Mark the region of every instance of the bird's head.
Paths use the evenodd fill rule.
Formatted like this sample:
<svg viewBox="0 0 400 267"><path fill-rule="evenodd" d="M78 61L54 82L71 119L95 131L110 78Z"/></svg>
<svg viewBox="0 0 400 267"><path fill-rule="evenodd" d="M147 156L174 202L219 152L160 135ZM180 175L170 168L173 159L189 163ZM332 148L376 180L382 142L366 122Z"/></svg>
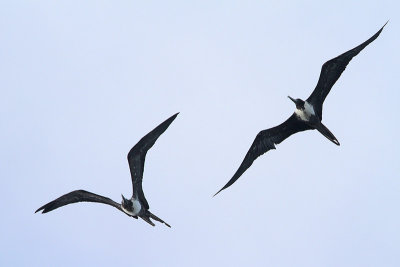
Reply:
<svg viewBox="0 0 400 267"><path fill-rule="evenodd" d="M132 203L131 201L127 199L121 194L122 198L121 204L125 209L130 210L132 209Z"/></svg>
<svg viewBox="0 0 400 267"><path fill-rule="evenodd" d="M306 103L302 100L297 98L298 99L293 99L292 97L288 96L289 99L293 101L296 105L297 110L298 109L303 109L304 107L304 103Z"/></svg>

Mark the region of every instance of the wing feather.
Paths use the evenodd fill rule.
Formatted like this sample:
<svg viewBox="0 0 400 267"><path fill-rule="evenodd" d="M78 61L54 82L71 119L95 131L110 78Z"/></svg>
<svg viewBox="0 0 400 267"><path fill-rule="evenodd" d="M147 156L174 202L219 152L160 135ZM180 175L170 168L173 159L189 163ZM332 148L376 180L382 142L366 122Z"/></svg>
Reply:
<svg viewBox="0 0 400 267"><path fill-rule="evenodd" d="M83 190L75 190L60 197L44 205L34 212L42 211L42 213L46 213L53 210L66 205L79 202L95 202L110 205L120 210L121 210L120 204L119 204L108 198Z"/></svg>
<svg viewBox="0 0 400 267"><path fill-rule="evenodd" d="M339 78L353 57L360 53L363 49L377 38L383 29L386 24L383 27L369 39L358 46L328 61L324 63L321 69L320 76L317 84L314 90L306 101L312 104L320 119L322 119L322 109L323 103L325 99L329 93L332 87L336 82Z"/></svg>
<svg viewBox="0 0 400 267"><path fill-rule="evenodd" d="M141 202L145 205L146 209L149 209L149 206L142 189L142 182L144 169L145 159L147 152L155 143L159 137L169 126L179 113L176 113L158 126L142 138L129 152L127 156L128 161L131 173L132 182L133 190L133 194L137 193L139 196Z"/></svg>
<svg viewBox="0 0 400 267"><path fill-rule="evenodd" d="M237 171L224 187L217 192L214 196L223 190L229 187L249 168L258 157L270 150L275 148L275 144L279 144L291 135L298 132L307 130L312 129L308 125L298 119L296 114L294 112L286 121L279 125L275 127L259 132L241 164Z"/></svg>

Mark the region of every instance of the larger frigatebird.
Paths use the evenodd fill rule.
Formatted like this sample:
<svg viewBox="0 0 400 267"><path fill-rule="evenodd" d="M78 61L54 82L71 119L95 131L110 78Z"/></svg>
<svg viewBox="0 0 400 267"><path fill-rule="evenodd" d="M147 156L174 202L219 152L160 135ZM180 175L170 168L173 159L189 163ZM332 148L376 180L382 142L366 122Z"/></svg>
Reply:
<svg viewBox="0 0 400 267"><path fill-rule="evenodd" d="M121 204L114 201L109 198L83 190L76 190L66 194L46 204L35 211L35 213L42 210L42 213L46 213L53 210L66 205L79 202L96 202L110 205L130 216L136 219L141 218L145 221L153 226L156 226L151 220L151 218L164 224L169 227L171 226L149 211L149 206L142 189L142 183L145 159L147 151L153 146L158 138L169 126L179 113L176 113L158 126L142 138L129 152L127 157L130 169L133 189L133 193L131 198L127 199L122 195L122 200Z"/></svg>
<svg viewBox="0 0 400 267"><path fill-rule="evenodd" d="M316 129L328 139L338 146L341 145L336 138L326 126L322 124L322 108L324 100L329 93L332 87L338 79L350 61L354 57L369 44L377 38L387 23L387 21L379 31L366 41L358 46L328 61L323 64L318 82L314 90L307 100L295 99L289 96L289 99L293 101L296 105L296 110L285 122L275 127L265 130L259 132L241 164L237 171L224 187L217 192L214 196L231 185L251 166L255 159L270 150L275 148L275 144L279 144L291 135L303 131Z"/></svg>

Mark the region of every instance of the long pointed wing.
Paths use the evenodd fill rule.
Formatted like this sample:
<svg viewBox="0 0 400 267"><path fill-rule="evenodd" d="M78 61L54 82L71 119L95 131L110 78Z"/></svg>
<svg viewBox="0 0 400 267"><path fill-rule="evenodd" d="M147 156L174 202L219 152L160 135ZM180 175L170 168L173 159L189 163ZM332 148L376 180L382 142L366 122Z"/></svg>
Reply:
<svg viewBox="0 0 400 267"><path fill-rule="evenodd" d="M120 205L112 200L106 197L99 195L83 190L75 190L60 197L46 204L35 211L35 213L41 210L43 214L53 210L66 205L79 202L94 202L106 204L110 205L122 211Z"/></svg>
<svg viewBox="0 0 400 267"><path fill-rule="evenodd" d="M257 158L271 149L275 149L275 144L279 144L291 135L298 132L307 130L312 129L308 125L298 119L296 114L294 112L286 121L279 125L275 127L259 132L240 166L236 172L226 185L215 194L214 196L218 194L218 193L232 185L252 164Z"/></svg>
<svg viewBox="0 0 400 267"><path fill-rule="evenodd" d="M332 87L339 78L346 67L353 57L354 57L369 44L375 40L379 35L383 29L387 22L385 24L379 31L366 41L358 46L330 60L323 64L318 82L314 90L306 101L312 104L320 119L322 119L322 109L323 103L326 97L329 93Z"/></svg>
<svg viewBox="0 0 400 267"><path fill-rule="evenodd" d="M146 209L149 209L149 206L143 192L142 187L142 183L144 167L145 159L147 152L154 144L158 138L169 126L179 113L176 113L158 126L142 138L129 152L127 157L131 173L132 182L133 190L133 194L138 193L140 200L145 206Z"/></svg>

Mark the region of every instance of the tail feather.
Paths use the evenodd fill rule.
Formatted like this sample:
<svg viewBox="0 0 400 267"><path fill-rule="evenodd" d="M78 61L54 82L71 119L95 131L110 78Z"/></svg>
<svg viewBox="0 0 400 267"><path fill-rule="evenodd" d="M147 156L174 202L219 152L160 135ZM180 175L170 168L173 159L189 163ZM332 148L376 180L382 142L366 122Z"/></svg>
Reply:
<svg viewBox="0 0 400 267"><path fill-rule="evenodd" d="M155 226L155 224L151 221L149 217L145 216L140 216L143 220L150 224L150 225Z"/></svg>
<svg viewBox="0 0 400 267"><path fill-rule="evenodd" d="M324 125L321 123L315 127L315 128L328 139L335 144L339 146L340 146L340 144L339 142L329 129Z"/></svg>
<svg viewBox="0 0 400 267"><path fill-rule="evenodd" d="M172 227L167 223L155 215L153 214L149 211L149 214L150 218L160 222L163 223L170 228Z"/></svg>

